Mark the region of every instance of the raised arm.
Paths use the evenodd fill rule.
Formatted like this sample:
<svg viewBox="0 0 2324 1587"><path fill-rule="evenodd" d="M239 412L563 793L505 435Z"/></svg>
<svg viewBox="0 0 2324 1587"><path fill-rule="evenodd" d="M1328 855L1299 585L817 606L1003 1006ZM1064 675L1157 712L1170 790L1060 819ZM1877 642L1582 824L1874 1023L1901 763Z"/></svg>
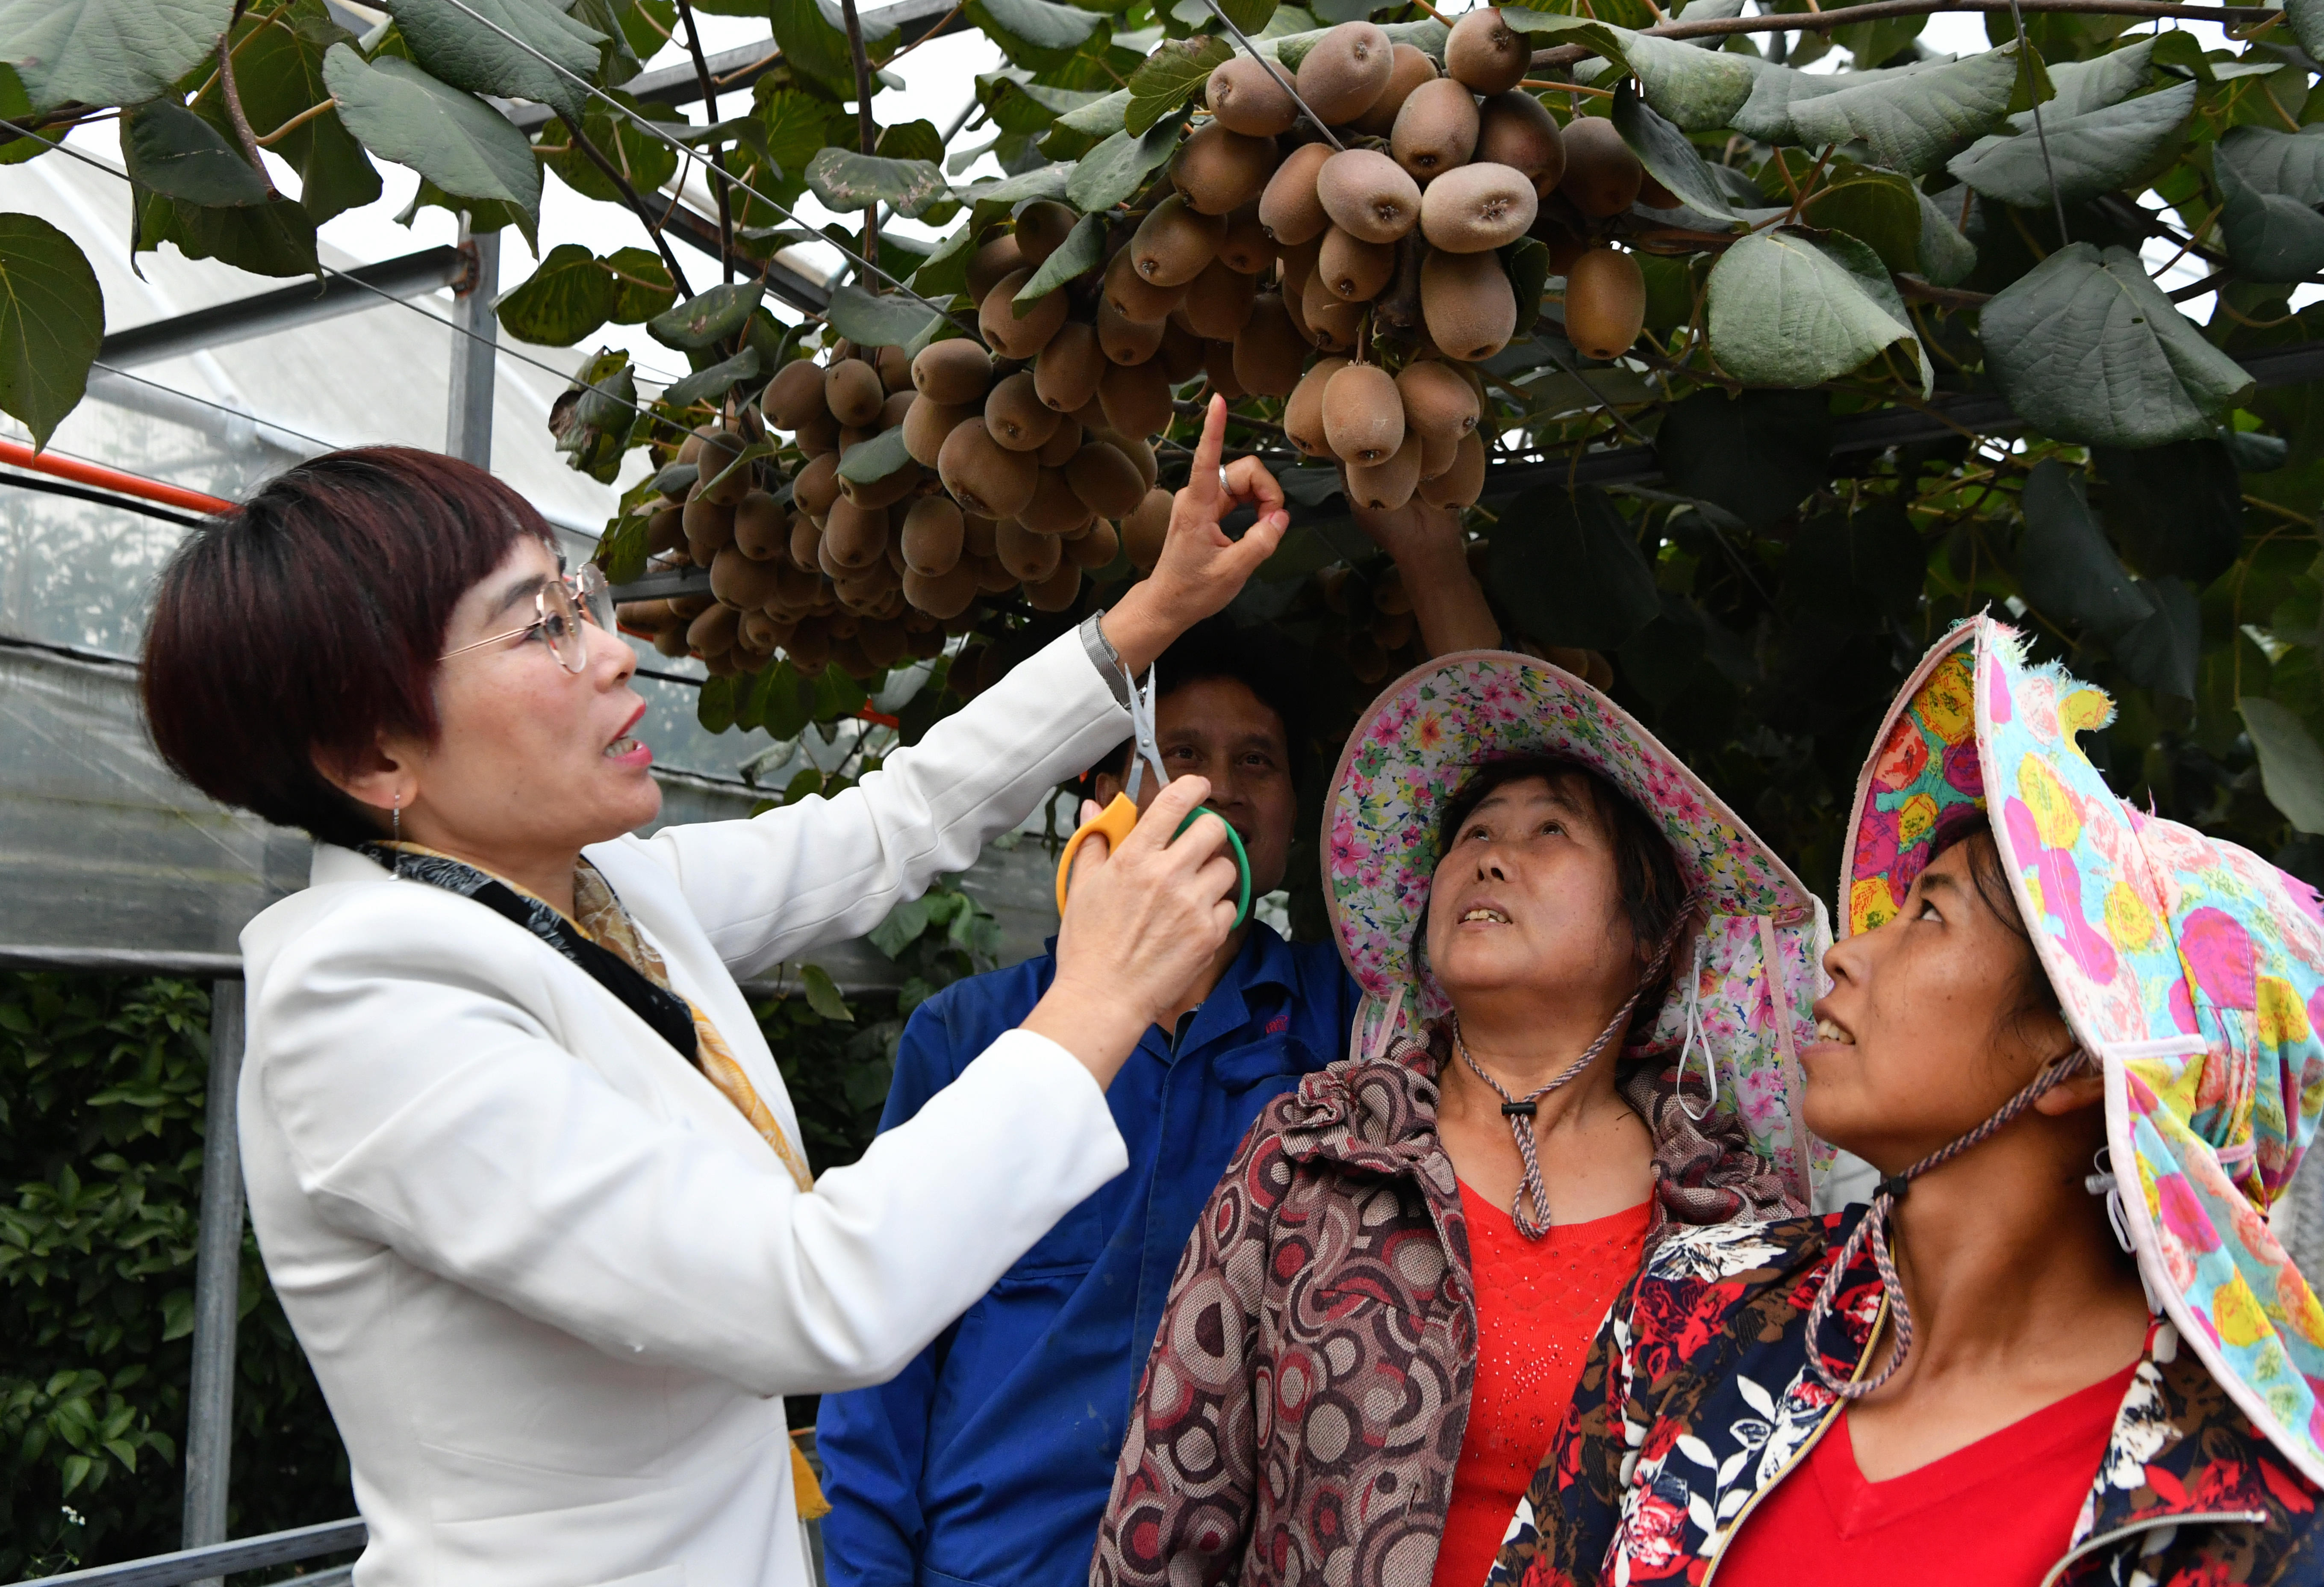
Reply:
<svg viewBox="0 0 2324 1587"><path fill-rule="evenodd" d="M1356 510L1353 515L1359 526L1392 558L1400 570L1425 652L1434 657L1458 650L1500 648L1501 631L1468 563L1457 510L1430 505L1416 496L1403 507L1390 511Z"/></svg>

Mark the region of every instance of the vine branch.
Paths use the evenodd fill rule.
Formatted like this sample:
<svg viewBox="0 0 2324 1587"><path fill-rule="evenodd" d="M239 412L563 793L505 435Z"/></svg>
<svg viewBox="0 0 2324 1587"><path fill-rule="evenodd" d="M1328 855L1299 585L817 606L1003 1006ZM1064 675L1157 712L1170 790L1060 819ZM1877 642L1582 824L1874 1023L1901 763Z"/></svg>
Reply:
<svg viewBox="0 0 2324 1587"><path fill-rule="evenodd" d="M861 152L868 156L876 154L877 131L872 109L871 71L856 0L842 0L843 17L853 63L856 87ZM862 254L867 261L878 260L878 207L876 203L864 209Z"/></svg>
<svg viewBox="0 0 2324 1587"><path fill-rule="evenodd" d="M280 197L263 160L260 146L244 113L233 69L229 43L230 30L219 36L216 47L221 88L229 120L247 161L260 176L269 200Z"/></svg>
<svg viewBox="0 0 2324 1587"><path fill-rule="evenodd" d="M662 232L661 223L651 214L643 198L625 175L586 135L578 124L560 112L558 118L567 128L572 145L613 183L631 209L636 214L657 248L681 299L689 300L696 294Z"/></svg>
<svg viewBox="0 0 2324 1587"><path fill-rule="evenodd" d="M716 201L719 225L722 280L730 279L736 273L729 186L726 180L723 145L714 142L708 152L706 180ZM687 46L693 64L709 125L716 125L718 118L715 88L699 42L698 29L688 0L677 0L678 13L685 26Z"/></svg>
<svg viewBox="0 0 2324 1587"><path fill-rule="evenodd" d="M2012 0L1870 0L1865 4L1811 12L1661 23L1637 32L1655 37L1683 39L1764 32L1817 32L1887 18L1947 13L2009 12ZM2016 0L2021 10L2033 13L2070 13L2148 19L2180 18L2233 23L2255 23L2279 14L2264 7L2184 3L2181 0ZM1538 67L1565 67L1599 53L1588 45L1565 45L1536 51L1532 62Z"/></svg>

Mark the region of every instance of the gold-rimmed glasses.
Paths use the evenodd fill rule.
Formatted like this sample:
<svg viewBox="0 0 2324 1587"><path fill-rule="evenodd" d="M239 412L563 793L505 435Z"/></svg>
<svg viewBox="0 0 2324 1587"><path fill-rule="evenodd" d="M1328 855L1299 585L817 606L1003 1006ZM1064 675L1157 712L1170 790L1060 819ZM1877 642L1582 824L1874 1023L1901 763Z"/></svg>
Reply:
<svg viewBox="0 0 2324 1587"><path fill-rule="evenodd" d="M545 582L535 594L536 620L442 653L441 661L514 638L529 638L537 633L547 641L560 667L576 676L586 671L589 658L585 622L610 633L615 630L610 592L601 569L592 562L572 574Z"/></svg>

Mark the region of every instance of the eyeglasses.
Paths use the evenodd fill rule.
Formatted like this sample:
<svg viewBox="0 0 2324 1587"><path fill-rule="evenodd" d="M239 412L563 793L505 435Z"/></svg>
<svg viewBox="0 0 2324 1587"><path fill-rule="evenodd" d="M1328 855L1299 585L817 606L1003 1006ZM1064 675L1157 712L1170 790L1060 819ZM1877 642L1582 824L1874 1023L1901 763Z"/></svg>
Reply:
<svg viewBox="0 0 2324 1587"><path fill-rule="evenodd" d="M444 652L438 660L444 660L514 638L540 635L549 644L558 664L567 671L578 676L587 669L588 645L584 622L610 633L615 630L610 592L601 569L595 563L583 566L577 572L544 583L535 595L536 618L533 622Z"/></svg>

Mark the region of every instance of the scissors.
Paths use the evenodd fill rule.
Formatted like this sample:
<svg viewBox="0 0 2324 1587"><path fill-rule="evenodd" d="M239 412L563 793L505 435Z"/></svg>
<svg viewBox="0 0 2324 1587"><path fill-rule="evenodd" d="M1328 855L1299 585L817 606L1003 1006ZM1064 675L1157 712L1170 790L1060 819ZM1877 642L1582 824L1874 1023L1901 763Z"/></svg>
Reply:
<svg viewBox="0 0 2324 1587"><path fill-rule="evenodd" d="M1170 780L1161 761L1155 724L1156 674L1150 666L1143 691L1124 667L1123 675L1128 689L1134 742L1132 763L1124 787L1099 815L1080 826L1064 846L1056 875L1056 903L1061 916L1065 909L1072 867L1081 844L1093 834L1106 837L1110 851L1117 850L1139 820L1138 797L1148 763L1152 765L1160 786ZM1239 889L1233 928L1240 928L1248 920L1252 902L1251 872L1244 844L1230 823L1225 829L1238 872ZM1205 813L1218 814L1200 806L1179 825L1174 839Z"/></svg>

